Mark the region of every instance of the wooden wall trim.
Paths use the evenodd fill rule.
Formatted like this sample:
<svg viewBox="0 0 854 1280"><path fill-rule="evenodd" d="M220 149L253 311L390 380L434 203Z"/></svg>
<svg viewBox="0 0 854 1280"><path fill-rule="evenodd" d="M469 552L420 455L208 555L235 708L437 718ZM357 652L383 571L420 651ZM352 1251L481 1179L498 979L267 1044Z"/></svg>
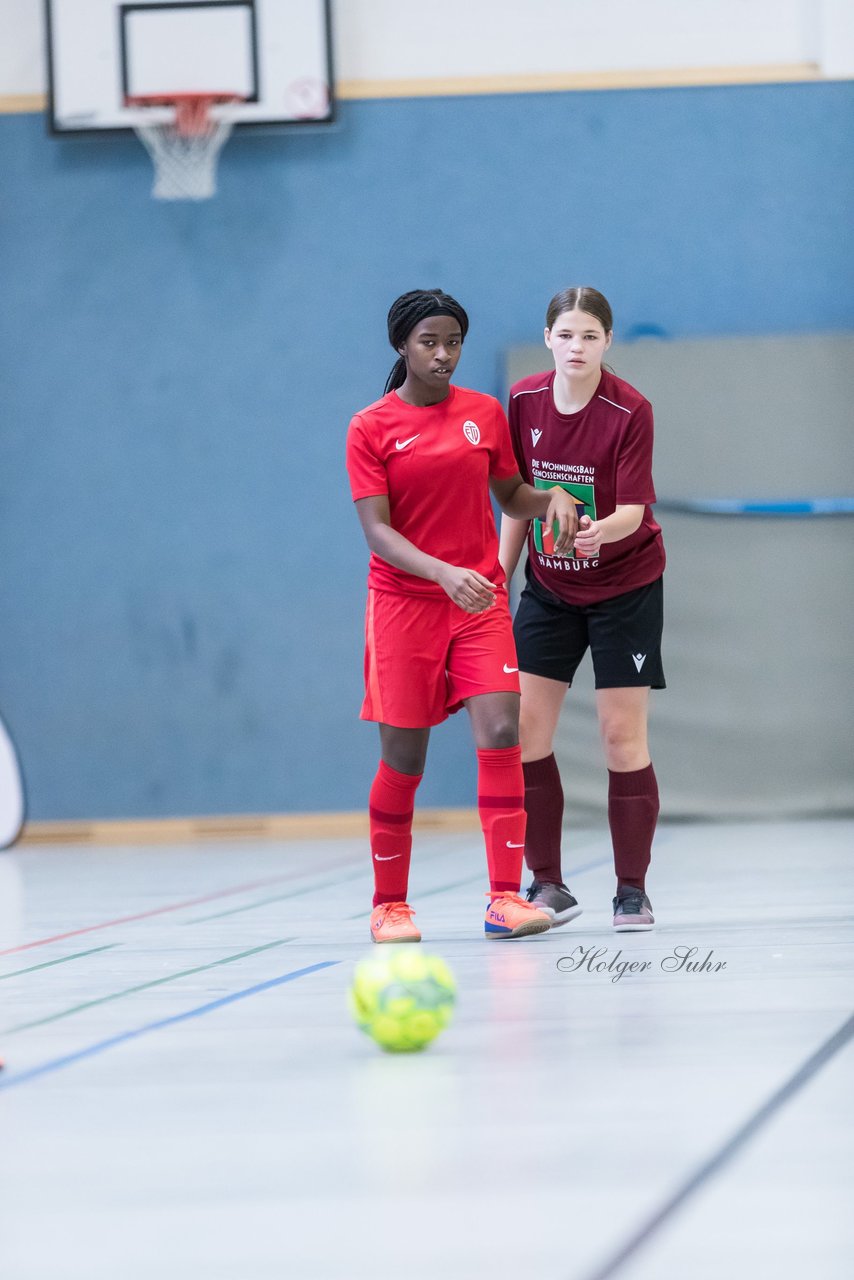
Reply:
<svg viewBox="0 0 854 1280"><path fill-rule="evenodd" d="M415 98L435 96L465 96L702 86L717 86L820 81L824 79L818 62L782 64L653 69L632 69L608 71L395 79L354 79L337 81L335 92L340 100L361 100L391 98ZM37 113L47 109L46 94L0 95L0 114Z"/></svg>
<svg viewBox="0 0 854 1280"><path fill-rule="evenodd" d="M365 812L210 816L141 820L106 820L26 823L18 846L71 844L78 845L157 845L229 839L294 840L348 838L367 838L368 820ZM416 810L414 825L416 830L455 833L479 830L478 812L473 808L427 809Z"/></svg>
<svg viewBox="0 0 854 1280"><path fill-rule="evenodd" d="M818 64L807 62L761 66L649 69L543 74L404 79L398 80L345 80L337 82L336 93L340 99L367 99L378 98L533 93L602 90L811 81L823 79Z"/></svg>
<svg viewBox="0 0 854 1280"><path fill-rule="evenodd" d="M38 113L44 111L47 106L47 96L43 94L15 94L13 95L0 95L0 114L17 114Z"/></svg>

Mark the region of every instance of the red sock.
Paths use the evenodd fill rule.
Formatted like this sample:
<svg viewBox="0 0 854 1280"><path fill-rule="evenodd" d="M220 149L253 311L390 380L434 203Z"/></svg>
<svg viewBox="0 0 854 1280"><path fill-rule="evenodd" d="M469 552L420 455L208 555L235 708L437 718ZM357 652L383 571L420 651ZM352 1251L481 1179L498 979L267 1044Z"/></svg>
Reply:
<svg viewBox="0 0 854 1280"><path fill-rule="evenodd" d="M485 840L491 891L494 895L505 892L519 892L525 840L524 781L521 763L521 747L510 748L477 750L478 766L478 809Z"/></svg>
<svg viewBox="0 0 854 1280"><path fill-rule="evenodd" d="M522 764L525 786L525 807L527 818L525 858L528 867L540 883L562 884L561 858L561 841L564 806L564 796L560 774L554 753L547 757Z"/></svg>
<svg viewBox="0 0 854 1280"><path fill-rule="evenodd" d="M652 763L643 769L625 773L609 771L608 815L614 853L615 868L618 884L631 886L644 890L645 874L650 863L652 843L659 811L659 795L657 782Z"/></svg>
<svg viewBox="0 0 854 1280"><path fill-rule="evenodd" d="M403 775L381 761L371 789L369 798L370 842L375 881L374 908L384 903L406 900L412 841L412 827L415 793L423 775Z"/></svg>

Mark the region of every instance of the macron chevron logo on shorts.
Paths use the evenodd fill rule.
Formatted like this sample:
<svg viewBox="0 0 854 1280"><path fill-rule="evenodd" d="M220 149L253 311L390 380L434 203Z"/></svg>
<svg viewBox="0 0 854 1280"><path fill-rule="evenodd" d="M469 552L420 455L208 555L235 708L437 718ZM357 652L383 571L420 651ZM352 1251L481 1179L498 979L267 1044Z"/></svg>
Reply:
<svg viewBox="0 0 854 1280"><path fill-rule="evenodd" d="M632 658L638 672L639 674L645 662L646 658L646 654L633 654Z"/></svg>

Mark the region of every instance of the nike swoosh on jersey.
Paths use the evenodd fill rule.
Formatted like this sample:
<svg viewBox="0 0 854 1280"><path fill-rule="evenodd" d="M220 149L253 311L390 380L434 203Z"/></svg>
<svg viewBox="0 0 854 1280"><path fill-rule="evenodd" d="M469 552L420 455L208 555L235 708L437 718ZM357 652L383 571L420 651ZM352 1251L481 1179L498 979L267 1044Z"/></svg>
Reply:
<svg viewBox="0 0 854 1280"><path fill-rule="evenodd" d="M419 437L421 433L419 433L402 442L396 439L395 446L398 451L402 450L415 441Z"/></svg>

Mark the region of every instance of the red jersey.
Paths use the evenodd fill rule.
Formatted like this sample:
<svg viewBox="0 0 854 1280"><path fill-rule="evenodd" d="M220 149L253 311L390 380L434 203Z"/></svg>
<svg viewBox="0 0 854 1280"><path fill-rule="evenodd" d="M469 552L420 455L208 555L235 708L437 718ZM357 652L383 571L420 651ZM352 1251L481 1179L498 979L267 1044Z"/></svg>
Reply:
<svg viewBox="0 0 854 1280"><path fill-rule="evenodd" d="M392 527L421 551L456 566L475 570L498 586L505 580L498 561L498 539L488 486L489 476L506 479L519 473L504 412L494 397L451 385L448 397L438 404L422 407L408 405L393 391L352 417L347 438L347 467L354 500L377 495L388 495ZM367 583L376 589L416 595L445 595L440 585L404 572L372 553Z"/></svg>
<svg viewBox="0 0 854 1280"><path fill-rule="evenodd" d="M555 370L525 377L511 387L509 421L515 451L522 477L539 489L560 485L573 495L593 521L612 515L617 505L644 504L643 520L635 533L615 543L603 545L595 558L553 555L550 533L539 520L532 522L528 545L530 571L547 590L571 604L586 604L616 596L655 581L663 573L665 558L662 536L649 506L656 500L652 477L653 419L650 403L628 383L603 370L597 390L588 405L578 413L564 414L557 411L552 392Z"/></svg>

